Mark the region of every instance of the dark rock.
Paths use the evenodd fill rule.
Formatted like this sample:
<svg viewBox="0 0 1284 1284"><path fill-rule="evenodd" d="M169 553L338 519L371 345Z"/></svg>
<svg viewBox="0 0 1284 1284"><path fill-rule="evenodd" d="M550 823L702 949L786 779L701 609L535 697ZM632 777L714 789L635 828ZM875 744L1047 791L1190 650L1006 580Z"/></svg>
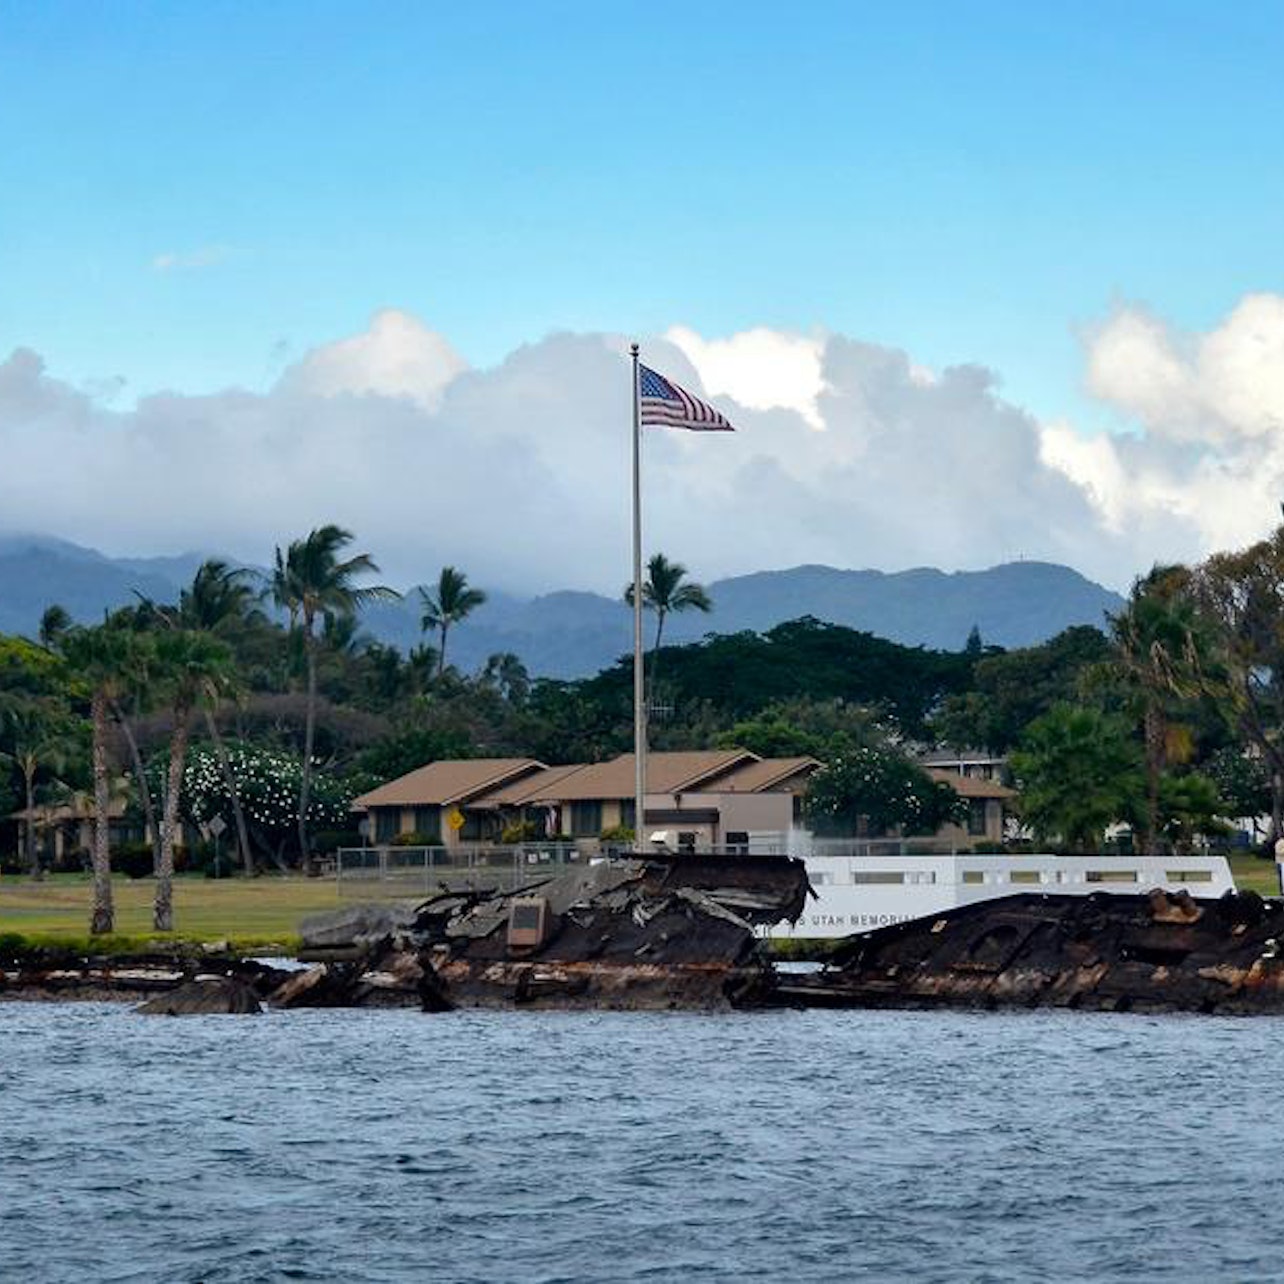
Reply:
<svg viewBox="0 0 1284 1284"><path fill-rule="evenodd" d="M145 1015L257 1014L263 1011L259 999L251 988L236 979L203 975L141 1005L136 1011Z"/></svg>

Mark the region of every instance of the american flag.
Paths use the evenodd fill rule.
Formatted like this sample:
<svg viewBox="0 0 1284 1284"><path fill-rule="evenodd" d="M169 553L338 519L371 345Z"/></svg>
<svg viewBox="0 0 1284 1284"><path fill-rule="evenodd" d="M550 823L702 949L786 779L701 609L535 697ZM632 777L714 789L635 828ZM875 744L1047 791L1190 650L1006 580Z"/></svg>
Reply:
<svg viewBox="0 0 1284 1284"><path fill-rule="evenodd" d="M700 431L734 431L733 425L716 409L692 396L679 386L646 366L639 364L640 421L642 425L665 426Z"/></svg>

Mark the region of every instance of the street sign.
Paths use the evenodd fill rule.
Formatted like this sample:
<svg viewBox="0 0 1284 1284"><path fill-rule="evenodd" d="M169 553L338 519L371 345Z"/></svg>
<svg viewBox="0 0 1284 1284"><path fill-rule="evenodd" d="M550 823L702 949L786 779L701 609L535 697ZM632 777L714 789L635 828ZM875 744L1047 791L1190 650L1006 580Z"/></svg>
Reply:
<svg viewBox="0 0 1284 1284"><path fill-rule="evenodd" d="M462 812L456 807L451 809L447 817L447 823L452 830L457 833L462 829L465 823L465 818Z"/></svg>

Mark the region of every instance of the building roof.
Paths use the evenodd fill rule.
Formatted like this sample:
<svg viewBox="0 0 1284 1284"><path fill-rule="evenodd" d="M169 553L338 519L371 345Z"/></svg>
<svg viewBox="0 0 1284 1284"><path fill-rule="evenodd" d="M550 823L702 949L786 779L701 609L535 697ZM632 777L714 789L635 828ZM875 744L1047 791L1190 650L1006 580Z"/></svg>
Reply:
<svg viewBox="0 0 1284 1284"><path fill-rule="evenodd" d="M92 798L88 796L57 804L38 804L30 810L24 809L10 813L8 819L16 821L33 820L38 827L73 821L93 820L96 814L96 809ZM127 810L126 801L118 796L109 800L108 811L109 821L124 818Z"/></svg>
<svg viewBox="0 0 1284 1284"><path fill-rule="evenodd" d="M704 787L712 792L754 793L768 791L779 784L801 774L809 774L821 766L820 761L807 755L783 758L754 760L737 766L728 774L720 777Z"/></svg>
<svg viewBox="0 0 1284 1284"><path fill-rule="evenodd" d="M931 767L968 764L973 765L1003 765L1006 761L1003 755L993 753L984 749L965 748L960 750L944 749L933 750L919 755L918 760L924 767Z"/></svg>
<svg viewBox="0 0 1284 1284"><path fill-rule="evenodd" d="M696 752L663 752L646 755L647 775L646 790L649 795L688 792L742 764L758 760L744 749ZM528 797L528 801L583 801L632 798L634 793L634 754L624 754L604 763L584 765L553 782L547 791L542 789Z"/></svg>
<svg viewBox="0 0 1284 1284"><path fill-rule="evenodd" d="M1016 791L993 780L963 776L951 771L935 768L927 768L928 773L933 779L950 785L960 797L966 798L1007 800L1018 796Z"/></svg>
<svg viewBox="0 0 1284 1284"><path fill-rule="evenodd" d="M546 768L542 762L528 758L505 758L501 759L441 760L419 768L358 797L353 804L355 811L377 806L446 806L467 801L491 790L499 789Z"/></svg>
<svg viewBox="0 0 1284 1284"><path fill-rule="evenodd" d="M359 811L378 806L399 807L464 805L487 810L550 803L627 799L634 797L634 755L625 753L605 763L547 766L530 758L459 760L442 760L427 765L355 798L352 809ZM647 756L647 795L699 792L762 793L801 773L809 773L820 765L816 759L804 756L764 760L743 749L654 753Z"/></svg>
<svg viewBox="0 0 1284 1284"><path fill-rule="evenodd" d="M556 794L558 784L568 776L584 769L584 764L571 764L544 768L539 771L518 778L473 800L471 805L482 808L498 808L523 805L528 802L541 801Z"/></svg>

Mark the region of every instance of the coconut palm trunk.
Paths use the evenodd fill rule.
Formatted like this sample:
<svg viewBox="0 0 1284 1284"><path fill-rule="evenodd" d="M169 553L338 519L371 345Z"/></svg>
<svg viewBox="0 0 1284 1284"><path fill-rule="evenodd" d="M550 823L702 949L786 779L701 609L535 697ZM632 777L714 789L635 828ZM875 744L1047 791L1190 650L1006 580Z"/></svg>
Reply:
<svg viewBox="0 0 1284 1284"><path fill-rule="evenodd" d="M439 679L443 677L446 663L446 658L447 638L449 626L448 621L443 620L439 628L440 642L438 661L438 670L437 675Z"/></svg>
<svg viewBox="0 0 1284 1284"><path fill-rule="evenodd" d="M154 905L153 926L155 931L168 932L173 931L173 889L174 857L179 821L179 808L186 751L189 737L190 708L176 709L176 723L172 737L161 831L160 856Z"/></svg>
<svg viewBox="0 0 1284 1284"><path fill-rule="evenodd" d="M228 792L234 820L240 857L247 877L254 877L256 870L247 825L237 783L232 768L229 754L213 713L208 706L203 711L204 722L218 761L225 788Z"/></svg>
<svg viewBox="0 0 1284 1284"><path fill-rule="evenodd" d="M30 754L23 759L22 770L24 782L25 816L24 835L25 857L28 869L33 880L43 881L43 871L37 852L35 832L35 778L37 767L36 759Z"/></svg>
<svg viewBox="0 0 1284 1284"><path fill-rule="evenodd" d="M91 702L92 736L92 763L94 790L94 818L92 848L93 892L90 931L93 935L110 934L114 929L114 909L111 881L109 827L110 785L107 761L108 701L105 691L95 689Z"/></svg>

